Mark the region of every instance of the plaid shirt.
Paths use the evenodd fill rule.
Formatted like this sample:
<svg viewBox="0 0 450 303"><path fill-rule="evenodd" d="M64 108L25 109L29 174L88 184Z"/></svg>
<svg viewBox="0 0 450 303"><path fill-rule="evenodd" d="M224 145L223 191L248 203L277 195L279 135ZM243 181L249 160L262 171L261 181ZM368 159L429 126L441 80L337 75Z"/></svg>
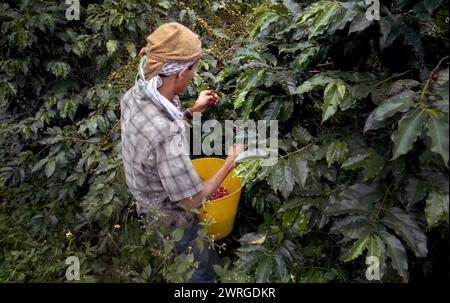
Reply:
<svg viewBox="0 0 450 303"><path fill-rule="evenodd" d="M121 110L121 122L122 158L127 186L136 201L138 214L155 218L155 210L162 216L162 221L172 226L190 225L195 217L176 205L182 199L191 197L203 189L203 184L193 166L189 155L189 151L184 133L184 127L181 121L175 122L164 108L160 108L151 100L137 96L132 87L122 98L120 102ZM175 98L176 107L180 108L179 98Z"/></svg>

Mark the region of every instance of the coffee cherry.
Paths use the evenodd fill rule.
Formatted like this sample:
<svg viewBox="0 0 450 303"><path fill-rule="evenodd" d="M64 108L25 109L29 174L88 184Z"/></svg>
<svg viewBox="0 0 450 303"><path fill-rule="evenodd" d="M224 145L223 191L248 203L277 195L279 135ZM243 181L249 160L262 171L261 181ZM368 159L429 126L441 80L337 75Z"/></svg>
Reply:
<svg viewBox="0 0 450 303"><path fill-rule="evenodd" d="M434 81L438 80L438 74L435 72L433 72L431 76L431 79Z"/></svg>

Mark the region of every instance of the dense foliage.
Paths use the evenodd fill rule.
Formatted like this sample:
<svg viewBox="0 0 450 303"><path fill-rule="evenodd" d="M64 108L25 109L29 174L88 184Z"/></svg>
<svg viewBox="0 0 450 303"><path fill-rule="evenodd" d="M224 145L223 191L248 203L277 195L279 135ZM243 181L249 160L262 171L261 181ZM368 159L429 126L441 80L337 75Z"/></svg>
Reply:
<svg viewBox="0 0 450 303"><path fill-rule="evenodd" d="M240 1L155 1L110 1L86 4L81 1L80 20L67 20L64 15L67 5L60 1L12 1L1 4L0 99L0 164L0 281L65 281L66 257L74 255L81 259L81 281L185 281L195 265L190 251L176 256L171 253L174 241L182 235L182 229L170 234L155 222L145 222L136 216L132 199L126 190L120 157L119 98L132 85L136 69L136 54L146 35L160 23L177 19L202 35L207 52L199 65L198 74L183 96L185 104L192 102L200 90L213 87L222 96L222 104L208 112L209 119L278 119L280 128L278 165L263 168L258 159L243 159L238 171L246 181L234 232L228 239L213 245L225 254L216 270L220 281L293 282L366 281L366 256L380 259L382 282L393 282L424 279L448 280L448 213L449 195L448 172L448 0L380 1L380 20L367 19L365 1L275 1L247 4Z"/></svg>

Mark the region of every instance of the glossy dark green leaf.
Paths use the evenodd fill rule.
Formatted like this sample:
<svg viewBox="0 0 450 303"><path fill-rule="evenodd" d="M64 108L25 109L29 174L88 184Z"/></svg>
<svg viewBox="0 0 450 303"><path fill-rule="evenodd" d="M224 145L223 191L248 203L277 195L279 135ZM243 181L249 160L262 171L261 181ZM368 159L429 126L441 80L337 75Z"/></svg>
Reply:
<svg viewBox="0 0 450 303"><path fill-rule="evenodd" d="M290 118L293 113L294 106L294 102L291 100L284 100L280 109L279 115L278 115L280 122L285 122Z"/></svg>
<svg viewBox="0 0 450 303"><path fill-rule="evenodd" d="M343 261L346 262L353 260L360 256L364 251L370 239L370 235L367 235L363 237L354 242L348 253L344 259Z"/></svg>
<svg viewBox="0 0 450 303"><path fill-rule="evenodd" d="M352 186L345 190L336 197L336 202L325 210L325 213L332 216L344 214L359 214L366 215L371 214L372 204L378 201L382 198L383 194L378 188L376 184L370 184L360 183Z"/></svg>
<svg viewBox="0 0 450 303"><path fill-rule="evenodd" d="M424 0L423 2L425 7L430 15L431 14L432 14L436 8L437 9L443 2L442 0Z"/></svg>
<svg viewBox="0 0 450 303"><path fill-rule="evenodd" d="M276 265L275 266L275 272L277 275L277 276L281 278L287 276L288 273L285 261L282 257L281 255L276 254L274 257Z"/></svg>
<svg viewBox="0 0 450 303"><path fill-rule="evenodd" d="M297 183L303 188L305 187L305 184L309 173L308 162L300 156L295 154L293 155L288 157L288 165L289 165Z"/></svg>
<svg viewBox="0 0 450 303"><path fill-rule="evenodd" d="M359 32L363 31L370 26L373 22L373 20L367 18L366 14L364 13L358 13L354 18L350 25L348 34L350 35L351 33L355 32Z"/></svg>
<svg viewBox="0 0 450 303"><path fill-rule="evenodd" d="M415 105L413 98L415 95L415 93L411 91L407 91L386 100L379 105L368 117L365 124L364 128L364 132L370 130L379 128L382 124L382 122L388 118L393 116L396 112L405 112Z"/></svg>
<svg viewBox="0 0 450 303"><path fill-rule="evenodd" d="M313 77L304 82L298 87L297 86L296 92L297 94L301 94L312 91L313 90L317 88L321 88L326 86L326 85L331 82L335 80L334 79L328 76L319 74L319 75Z"/></svg>
<svg viewBox="0 0 450 303"><path fill-rule="evenodd" d="M289 11L293 16L297 16L300 12L300 8L299 4L292 0L283 0L283 3Z"/></svg>
<svg viewBox="0 0 450 303"><path fill-rule="evenodd" d="M360 215L349 215L342 219L336 220L330 230L332 233L341 234L345 237L352 239L357 239L361 238L365 235L371 233L373 228L372 229L371 223L368 216Z"/></svg>
<svg viewBox="0 0 450 303"><path fill-rule="evenodd" d="M256 278L256 283L263 283L268 282L268 278L269 278L272 272L273 268L273 258L271 257L264 257L263 259L259 261L258 265L256 268L255 274Z"/></svg>
<svg viewBox="0 0 450 303"><path fill-rule="evenodd" d="M322 123L327 120L337 112L338 108L342 101L344 97L346 89L345 88L345 84L341 81L335 81L337 82L332 82L327 85L324 91L324 102L322 106L322 112L323 110L322 119Z"/></svg>
<svg viewBox="0 0 450 303"><path fill-rule="evenodd" d="M273 100L264 110L261 116L262 119L268 121L273 120L277 120L278 116L280 113L283 102L279 100Z"/></svg>
<svg viewBox="0 0 450 303"><path fill-rule="evenodd" d="M425 214L426 219L429 229L431 229L442 221L449 222L449 194L444 194L436 190L430 192L426 201Z"/></svg>
<svg viewBox="0 0 450 303"><path fill-rule="evenodd" d="M405 114L399 122L397 130L393 134L392 132L391 138L394 143L393 154L391 160L393 160L404 154L408 153L412 148L413 144L421 133L424 125L426 116L425 116L424 112L418 109L415 109Z"/></svg>
<svg viewBox="0 0 450 303"><path fill-rule="evenodd" d="M381 33L380 42L380 46L381 50L383 50L390 46L402 33L402 30L404 30L405 26L402 20L402 17L390 15L379 20L380 29Z"/></svg>
<svg viewBox="0 0 450 303"><path fill-rule="evenodd" d="M311 142L313 137L312 136L308 130L300 126L297 126L293 128L291 132L295 138L296 139L301 143L303 144L307 144Z"/></svg>
<svg viewBox="0 0 450 303"><path fill-rule="evenodd" d="M404 247L401 241L393 235L387 232L380 231L379 235L383 240L386 246L386 252L388 257L390 258L392 267L397 270L400 276L406 278L408 275L408 260L406 252Z"/></svg>
<svg viewBox="0 0 450 303"><path fill-rule="evenodd" d="M399 208L395 207L391 207L385 211L385 215L382 220L383 224L384 224L391 228L404 240L413 251L417 257L426 257L428 253L427 242L427 238L423 230L419 226L416 219L413 215L407 213Z"/></svg>
<svg viewBox="0 0 450 303"><path fill-rule="evenodd" d="M448 168L449 152L449 125L448 114L439 113L436 117L430 117L428 124L428 130L427 134L431 137L432 143L431 150L434 152L439 154Z"/></svg>
<svg viewBox="0 0 450 303"><path fill-rule="evenodd" d="M326 159L329 167L334 163L340 164L344 162L345 161L347 157L349 152L348 145L345 141L339 140L335 140L337 141L334 141L328 146L326 154Z"/></svg>
<svg viewBox="0 0 450 303"><path fill-rule="evenodd" d="M51 159L45 164L45 173L47 177L48 178L52 176L55 171L56 164L55 160Z"/></svg>

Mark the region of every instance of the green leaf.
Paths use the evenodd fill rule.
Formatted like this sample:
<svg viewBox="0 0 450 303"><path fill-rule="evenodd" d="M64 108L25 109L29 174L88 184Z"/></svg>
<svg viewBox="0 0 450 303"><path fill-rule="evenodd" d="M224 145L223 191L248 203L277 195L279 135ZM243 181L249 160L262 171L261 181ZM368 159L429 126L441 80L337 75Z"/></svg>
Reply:
<svg viewBox="0 0 450 303"><path fill-rule="evenodd" d="M328 30L327 30L329 34L334 34L337 30L341 30L344 29L348 22L352 21L355 17L357 15L357 11L354 10L350 8L351 9L341 10L341 11L338 17L334 23L329 26ZM354 3L349 3L350 5L354 5Z"/></svg>
<svg viewBox="0 0 450 303"><path fill-rule="evenodd" d="M312 24L308 24L308 28L309 32L308 39L310 39L316 36L320 35L326 31L330 24L331 24L336 20L338 11L341 9L340 5L336 2L321 2L325 4L320 13L315 15Z"/></svg>
<svg viewBox="0 0 450 303"><path fill-rule="evenodd" d="M382 246L384 245L382 241L377 235L371 234L369 237L369 239L366 245L367 249L367 256L372 256L377 257L381 262L382 258L382 252L384 249Z"/></svg>
<svg viewBox="0 0 450 303"><path fill-rule="evenodd" d="M411 95L412 98L416 93L411 90L414 88L420 86L421 83L415 80L411 79L400 79L391 84L390 85L388 93L391 98L396 98L396 96L403 96Z"/></svg>
<svg viewBox="0 0 450 303"><path fill-rule="evenodd" d="M336 198L335 203L330 206L325 210L325 214L330 216L334 216L344 214L352 213L354 214L371 215L372 204L381 200L383 193L378 188L376 183L364 184L366 183L360 183L351 186L339 194Z"/></svg>
<svg viewBox="0 0 450 303"><path fill-rule="evenodd" d="M295 178L291 168L287 162L287 161L280 159L276 165L273 168L269 177L268 181L272 187L274 191L279 191L282 195L285 200L287 200L292 191L294 187L295 182Z"/></svg>
<svg viewBox="0 0 450 303"><path fill-rule="evenodd" d="M400 240L393 235L387 232L381 231L380 230L379 235L382 238L386 245L386 252L387 256L391 259L391 264L394 269L396 269L400 276L406 278L408 275L408 264L407 260L408 260L406 252L404 247Z"/></svg>
<svg viewBox="0 0 450 303"><path fill-rule="evenodd" d="M288 273L287 270L286 263L284 259L281 255L277 254L274 257L276 264L275 268L276 272L276 275L280 278L286 277Z"/></svg>
<svg viewBox="0 0 450 303"><path fill-rule="evenodd" d="M172 237L175 242L180 241L183 237L184 233L184 229L180 227L176 228L172 233Z"/></svg>
<svg viewBox="0 0 450 303"><path fill-rule="evenodd" d="M350 87L350 92L345 95L343 100L340 105L341 110L344 111L348 109L354 105L357 101L364 98L368 96L370 92L371 91L369 86L364 84L357 84Z"/></svg>
<svg viewBox="0 0 450 303"><path fill-rule="evenodd" d="M119 45L117 40L108 40L106 44L107 52L108 52L108 56L110 56L117 50Z"/></svg>
<svg viewBox="0 0 450 303"><path fill-rule="evenodd" d="M45 167L45 171L47 178L48 178L52 176L55 170L56 164L55 160L51 159L47 161Z"/></svg>
<svg viewBox="0 0 450 303"><path fill-rule="evenodd" d="M247 243L256 242L261 241L259 240L264 239L265 241L266 235L262 233L248 233L244 235L237 241Z"/></svg>
<svg viewBox="0 0 450 303"><path fill-rule="evenodd" d="M349 152L348 145L345 141L339 140L335 140L337 141L334 141L328 146L326 154L326 158L329 168L335 161L339 164L343 163L347 157Z"/></svg>
<svg viewBox="0 0 450 303"><path fill-rule="evenodd" d="M245 103L247 94L250 92L245 90L239 93L235 99L233 104L234 108L235 109L239 109Z"/></svg>
<svg viewBox="0 0 450 303"><path fill-rule="evenodd" d="M36 163L33 167L31 172L33 173L37 171L47 163L48 160L49 162L48 158L43 158L45 159L42 159Z"/></svg>
<svg viewBox="0 0 450 303"><path fill-rule="evenodd" d="M291 0L283 0L283 3L284 5L294 17L298 15L300 12L300 6L295 1Z"/></svg>
<svg viewBox="0 0 450 303"><path fill-rule="evenodd" d="M372 129L376 129L381 126L383 121L392 116L398 112L405 112L415 105L413 98L415 95L415 93L411 91L407 91L397 95L386 100L373 111L368 117L365 124L364 131L365 132Z"/></svg>
<svg viewBox="0 0 450 303"><path fill-rule="evenodd" d="M367 159L367 161L365 164L363 172L364 177L364 181L365 181L374 177L383 169L385 161L383 156L377 153L373 156Z"/></svg>
<svg viewBox="0 0 450 303"><path fill-rule="evenodd" d="M300 126L297 126L293 128L291 132L292 134L295 138L297 140L301 143L303 144L307 144L311 142L312 140L312 136L307 129L304 128Z"/></svg>
<svg viewBox="0 0 450 303"><path fill-rule="evenodd" d="M309 171L308 164L307 160L303 159L298 155L293 155L288 158L288 163L295 177L296 182L303 188L305 187L305 186Z"/></svg>
<svg viewBox="0 0 450 303"><path fill-rule="evenodd" d="M152 268L150 264L149 264L144 268L143 273L144 277L148 279L151 277L152 272Z"/></svg>
<svg viewBox="0 0 450 303"><path fill-rule="evenodd" d="M262 251L258 251L250 254L246 253L241 256L240 257L238 261L238 267L240 270L247 271L251 269L258 261L264 257L264 255Z"/></svg>
<svg viewBox="0 0 450 303"><path fill-rule="evenodd" d="M346 170L364 168L363 174L364 176L364 180L367 180L377 175L382 169L384 165L384 158L374 151L370 151L365 153L355 155L348 158L341 166L341 168Z"/></svg>
<svg viewBox="0 0 450 303"><path fill-rule="evenodd" d="M425 214L428 226L428 229L431 229L442 221L449 222L449 194L444 194L436 190L430 192L426 201Z"/></svg>
<svg viewBox="0 0 450 303"><path fill-rule="evenodd" d="M343 164L342 162L341 168L346 170L353 169L361 168L365 166L366 164L366 160L372 156L373 156L373 152L366 152L366 153L354 155L348 158L347 159Z"/></svg>
<svg viewBox="0 0 450 303"><path fill-rule="evenodd" d="M385 211L385 215L381 221L384 224L393 229L408 245L414 252L417 257L426 257L428 253L427 244L427 238L426 236L417 223L416 219L412 215L407 213L399 208L395 207L391 207Z"/></svg>
<svg viewBox="0 0 450 303"><path fill-rule="evenodd" d="M259 17L254 24L254 26L250 33L251 36L255 36L259 33L267 29L270 25L278 20L279 20L279 16L275 13L271 11L267 11L263 13L259 16Z"/></svg>
<svg viewBox="0 0 450 303"><path fill-rule="evenodd" d="M364 30L370 26L372 24L373 20L368 19L364 13L358 13L358 14L353 20L350 25L348 34L350 35L351 33L356 32L360 32Z"/></svg>
<svg viewBox="0 0 450 303"><path fill-rule="evenodd" d="M380 19L379 22L381 35L380 40L380 46L381 50L383 50L390 46L402 33L405 27L401 16L388 15Z"/></svg>
<svg viewBox="0 0 450 303"><path fill-rule="evenodd" d="M410 151L414 143L421 132L424 124L425 116L421 110L415 109L405 114L401 119L398 124L398 128L391 136L392 141L394 142L393 155L391 161L406 153Z"/></svg>
<svg viewBox="0 0 450 303"><path fill-rule="evenodd" d="M440 0L424 0L423 2L425 7L430 15L433 14L434 10L438 8L442 3L444 1Z"/></svg>
<svg viewBox="0 0 450 303"><path fill-rule="evenodd" d="M313 90L318 88L322 88L324 87L331 82L335 81L335 79L325 75L320 74L318 75L313 77L309 79L303 83L298 87L297 86L296 92L297 94L301 94L312 91Z"/></svg>
<svg viewBox="0 0 450 303"><path fill-rule="evenodd" d="M354 242L350 250L349 249L348 255L344 258L344 262L347 262L355 259L363 253L370 239L370 235L366 235L365 237L361 238Z"/></svg>
<svg viewBox="0 0 450 303"><path fill-rule="evenodd" d="M345 93L345 84L341 81L335 81L337 82L332 82L327 85L324 92L324 103L322 106L323 115L322 116L322 123L327 120L336 113L339 106L344 97Z"/></svg>
<svg viewBox="0 0 450 303"><path fill-rule="evenodd" d="M69 73L71 69L70 65L68 63L62 62L53 62L55 61L51 62L47 65L47 70L49 71L57 77L66 78Z"/></svg>
<svg viewBox="0 0 450 303"><path fill-rule="evenodd" d="M171 255L172 252L175 247L175 242L173 240L169 240L163 239L164 254L166 257Z"/></svg>
<svg viewBox="0 0 450 303"><path fill-rule="evenodd" d="M250 241L248 241L249 244L258 245L259 245L263 244L266 240L266 235L264 234L261 238Z"/></svg>
<svg viewBox="0 0 450 303"><path fill-rule="evenodd" d="M302 51L303 52L294 59L292 66L294 70L301 70L309 64L313 60L320 49L320 47L318 46L314 46L306 49Z"/></svg>
<svg viewBox="0 0 450 303"><path fill-rule="evenodd" d="M266 256L268 257L265 257L261 260L256 268L255 274L256 278L256 283L266 283L269 277L272 272L273 266L273 259L274 258Z"/></svg>
<svg viewBox="0 0 450 303"><path fill-rule="evenodd" d="M431 151L440 154L446 166L448 167L449 153L449 124L448 115L442 113L438 113L436 117L430 116L428 124L428 131L427 135L431 137L432 141Z"/></svg>
<svg viewBox="0 0 450 303"><path fill-rule="evenodd" d="M269 104L264 110L261 116L262 120L270 121L271 120L276 120L278 116L280 113L283 102L279 100L272 100Z"/></svg>
<svg viewBox="0 0 450 303"><path fill-rule="evenodd" d="M244 90L249 90L252 88L256 87L258 83L264 74L265 73L265 69L259 69L251 70L249 69L246 73L248 72L249 73L242 81Z"/></svg>
<svg viewBox="0 0 450 303"><path fill-rule="evenodd" d="M293 112L294 106L294 102L291 100L284 100L280 109L279 118L280 122L286 122L291 116Z"/></svg>
<svg viewBox="0 0 450 303"><path fill-rule="evenodd" d="M333 225L330 230L333 233L337 234L341 234L345 237L352 239L358 239L362 237L367 234L371 233L373 228L372 228L370 220L368 216L364 215L348 215L342 219L335 221Z"/></svg>
<svg viewBox="0 0 450 303"><path fill-rule="evenodd" d="M136 56L136 47L135 43L128 41L124 43L124 45L129 54L130 54L131 58L135 58Z"/></svg>

